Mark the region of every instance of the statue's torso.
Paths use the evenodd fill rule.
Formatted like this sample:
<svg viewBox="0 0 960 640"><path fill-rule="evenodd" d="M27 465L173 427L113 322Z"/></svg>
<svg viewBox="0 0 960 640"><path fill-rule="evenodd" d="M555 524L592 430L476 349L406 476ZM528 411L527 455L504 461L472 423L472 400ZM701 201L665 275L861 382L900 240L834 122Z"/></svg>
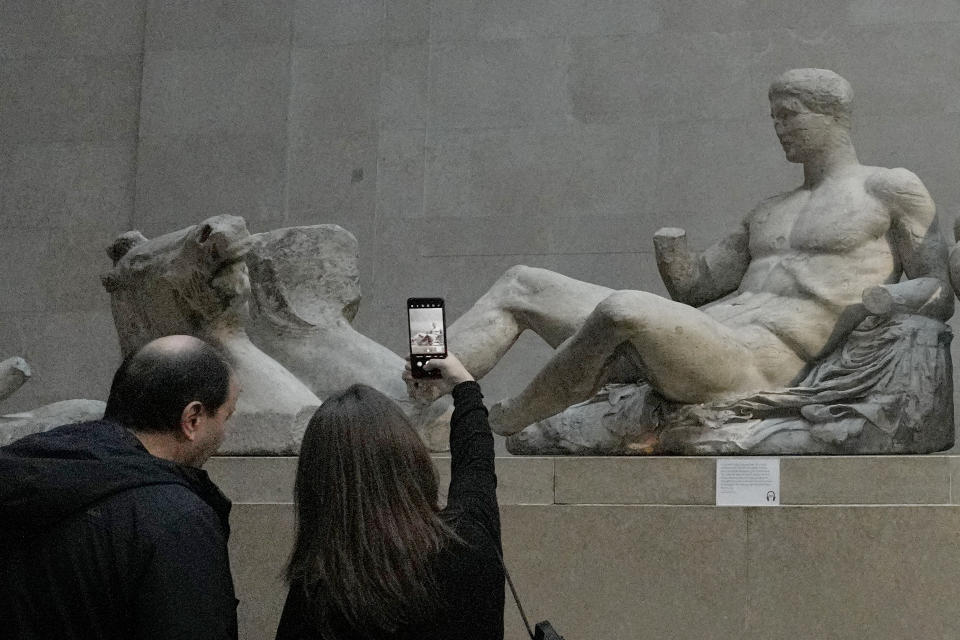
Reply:
<svg viewBox="0 0 960 640"><path fill-rule="evenodd" d="M885 204L869 193L865 186L872 173L886 170L869 167L857 167L841 177L831 179L811 190L799 189L764 202L752 215L749 221L751 261L735 296L704 308L709 315L732 327L761 327L771 332L807 361L820 357L865 316L860 305L863 289L899 280L902 268L890 237L891 215Z"/></svg>

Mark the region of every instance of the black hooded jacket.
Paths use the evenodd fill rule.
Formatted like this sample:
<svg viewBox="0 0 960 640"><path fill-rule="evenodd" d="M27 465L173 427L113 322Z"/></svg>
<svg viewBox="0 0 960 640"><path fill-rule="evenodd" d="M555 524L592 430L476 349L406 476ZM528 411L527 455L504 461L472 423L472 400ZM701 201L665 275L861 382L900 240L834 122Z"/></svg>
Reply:
<svg viewBox="0 0 960 640"><path fill-rule="evenodd" d="M31 435L0 449L0 636L13 640L86 639L107 640L217 640L237 638L236 603L227 554L229 502L204 472L152 456L126 428L106 420L62 426L44 433Z"/></svg>

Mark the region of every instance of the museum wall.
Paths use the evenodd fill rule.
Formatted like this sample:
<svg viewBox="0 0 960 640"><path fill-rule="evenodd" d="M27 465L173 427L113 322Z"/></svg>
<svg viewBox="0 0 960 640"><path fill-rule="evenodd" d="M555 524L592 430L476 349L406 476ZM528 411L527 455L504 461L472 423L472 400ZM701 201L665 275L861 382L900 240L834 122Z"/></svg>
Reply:
<svg viewBox="0 0 960 640"><path fill-rule="evenodd" d="M34 378L0 407L5 413L68 398L103 399L119 354L107 296L99 282L99 273L110 265L104 250L111 238L133 224L133 214L141 83L144 10L141 3L128 0L69 2L0 1L0 359L20 354L32 365Z"/></svg>
<svg viewBox="0 0 960 640"><path fill-rule="evenodd" d="M364 298L355 326L399 353L405 352L403 301L408 295L443 295L451 318L459 315L508 267L522 262L615 288L643 288L662 294L650 237L661 226L685 226L694 245L704 246L738 221L760 199L800 184L802 169L784 160L770 120L765 89L785 69L804 66L829 67L847 78L855 89L854 138L863 163L910 168L922 178L937 203L947 232L960 210L960 6L952 0L696 0L687 2L555 0L150 1L0 2L0 356L23 355L34 367L35 378L2 406L8 412L76 396L103 399L120 352L99 275L111 266L104 250L117 233L135 227L150 237L223 213L242 215L253 233L288 225L338 223L358 237ZM485 382L488 399L497 400L533 374L549 351L538 338L525 336Z"/></svg>

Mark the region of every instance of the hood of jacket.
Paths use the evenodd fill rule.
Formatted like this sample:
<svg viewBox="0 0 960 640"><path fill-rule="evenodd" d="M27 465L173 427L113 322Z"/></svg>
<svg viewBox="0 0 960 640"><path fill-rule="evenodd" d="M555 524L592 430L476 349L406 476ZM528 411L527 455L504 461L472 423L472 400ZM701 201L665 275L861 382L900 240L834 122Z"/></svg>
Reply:
<svg viewBox="0 0 960 640"><path fill-rule="evenodd" d="M46 432L31 435L0 448L0 528L39 529L58 523L113 495L131 489L156 484L177 484L187 487L213 508L227 531L230 502L202 470L184 466L151 455L131 432L121 425L105 420L61 426Z"/></svg>

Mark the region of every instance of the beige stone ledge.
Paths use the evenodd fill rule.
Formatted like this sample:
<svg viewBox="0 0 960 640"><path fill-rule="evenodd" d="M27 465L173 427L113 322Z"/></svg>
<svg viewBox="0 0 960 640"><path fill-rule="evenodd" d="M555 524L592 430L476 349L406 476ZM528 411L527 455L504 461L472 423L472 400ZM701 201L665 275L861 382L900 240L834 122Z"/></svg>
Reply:
<svg viewBox="0 0 960 640"><path fill-rule="evenodd" d="M705 506L714 504L716 457L537 457L503 456L496 459L499 501L504 505L598 504L617 505ZM781 504L785 506L876 505L960 505L960 456L942 454L921 456L887 456L781 457ZM205 466L212 478L234 502L239 504L292 503L297 457L215 457ZM449 481L450 455L434 455L443 494Z"/></svg>

